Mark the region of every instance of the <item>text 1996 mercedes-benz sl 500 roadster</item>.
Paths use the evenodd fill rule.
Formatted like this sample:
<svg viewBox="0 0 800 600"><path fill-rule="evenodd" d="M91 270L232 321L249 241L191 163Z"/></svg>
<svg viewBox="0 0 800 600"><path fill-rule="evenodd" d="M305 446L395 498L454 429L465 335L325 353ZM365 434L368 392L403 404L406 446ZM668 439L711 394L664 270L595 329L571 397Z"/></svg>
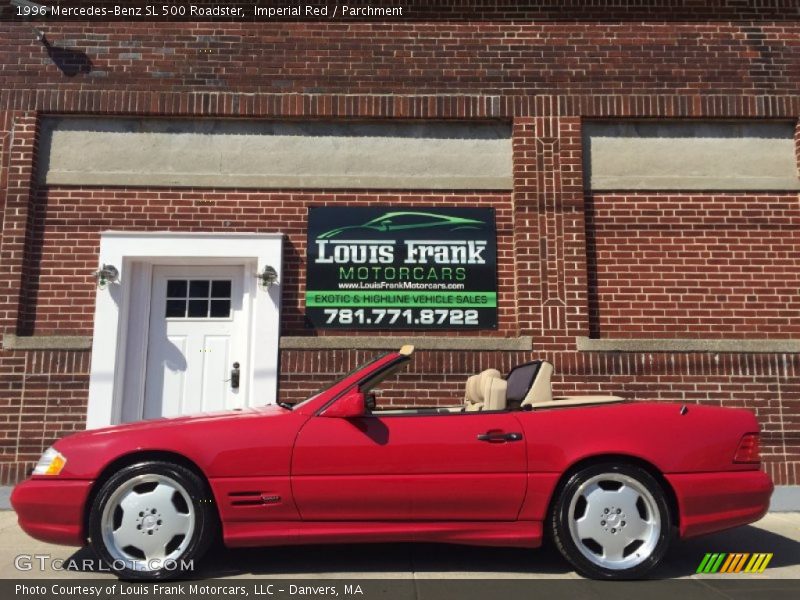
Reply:
<svg viewBox="0 0 800 600"><path fill-rule="evenodd" d="M750 411L698 405L625 401L617 397L594 396L553 398L550 383L552 364L538 360L514 367L506 376L491 368L467 379L464 401L452 407L376 409L376 389L411 360L413 346L377 357L301 403L185 417L159 419L82 432L61 439L44 453L31 478L15 487L11 500L23 529L36 539L70 545L89 545L123 577L157 579L181 574L175 566L197 560L219 535L228 547L321 543L420 541L535 548L548 534L575 569L588 577L639 578L661 561L673 536L690 537L752 522L764 515L774 486L760 467L758 422Z"/></svg>

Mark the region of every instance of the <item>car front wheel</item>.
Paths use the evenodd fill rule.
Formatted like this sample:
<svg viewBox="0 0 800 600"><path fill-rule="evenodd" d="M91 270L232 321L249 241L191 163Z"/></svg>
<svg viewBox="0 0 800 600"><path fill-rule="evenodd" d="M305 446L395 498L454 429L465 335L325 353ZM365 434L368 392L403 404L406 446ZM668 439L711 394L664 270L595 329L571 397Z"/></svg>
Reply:
<svg viewBox="0 0 800 600"><path fill-rule="evenodd" d="M193 570L213 539L216 531L217 521L213 503L202 479L192 471L177 464L155 461L148 461L129 466L119 471L104 483L94 499L89 518L90 542L98 557L119 576L126 579L166 579Z"/></svg>
<svg viewBox="0 0 800 600"><path fill-rule="evenodd" d="M560 551L580 574L597 579L635 579L643 576L661 561L666 552L672 536L672 524L669 507L663 490L658 482L645 470L632 465L613 463L604 463L587 467L572 475L563 487L555 503L551 523L555 542Z"/></svg>

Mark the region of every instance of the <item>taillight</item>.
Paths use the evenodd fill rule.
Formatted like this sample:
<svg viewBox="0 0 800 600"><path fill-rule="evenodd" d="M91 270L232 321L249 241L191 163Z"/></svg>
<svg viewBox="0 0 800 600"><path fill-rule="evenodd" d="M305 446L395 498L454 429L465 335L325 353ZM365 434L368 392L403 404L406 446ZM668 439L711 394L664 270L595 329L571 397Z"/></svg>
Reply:
<svg viewBox="0 0 800 600"><path fill-rule="evenodd" d="M740 441L733 459L733 463L760 463L760 448L759 433L748 433L743 436Z"/></svg>

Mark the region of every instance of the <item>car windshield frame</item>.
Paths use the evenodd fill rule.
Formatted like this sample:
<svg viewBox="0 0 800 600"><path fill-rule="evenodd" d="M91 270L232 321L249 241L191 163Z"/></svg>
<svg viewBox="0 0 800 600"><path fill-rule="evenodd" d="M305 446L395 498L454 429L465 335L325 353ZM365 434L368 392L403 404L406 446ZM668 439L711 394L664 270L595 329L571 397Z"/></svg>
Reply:
<svg viewBox="0 0 800 600"><path fill-rule="evenodd" d="M291 410L295 410L311 402L324 392L342 383L348 378L359 371L367 368L377 362L392 354L392 352L385 352L358 366L337 378L334 382L319 389L306 399L296 404L286 407Z"/></svg>

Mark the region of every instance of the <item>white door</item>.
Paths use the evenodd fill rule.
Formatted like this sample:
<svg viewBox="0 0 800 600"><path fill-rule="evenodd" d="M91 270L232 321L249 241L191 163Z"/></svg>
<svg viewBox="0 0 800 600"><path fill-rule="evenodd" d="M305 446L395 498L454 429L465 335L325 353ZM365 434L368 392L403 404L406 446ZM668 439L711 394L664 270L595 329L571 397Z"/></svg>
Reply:
<svg viewBox="0 0 800 600"><path fill-rule="evenodd" d="M155 266L153 270L143 414L144 418L190 414L246 406L247 338L245 329L246 317L243 308L243 266Z"/></svg>

